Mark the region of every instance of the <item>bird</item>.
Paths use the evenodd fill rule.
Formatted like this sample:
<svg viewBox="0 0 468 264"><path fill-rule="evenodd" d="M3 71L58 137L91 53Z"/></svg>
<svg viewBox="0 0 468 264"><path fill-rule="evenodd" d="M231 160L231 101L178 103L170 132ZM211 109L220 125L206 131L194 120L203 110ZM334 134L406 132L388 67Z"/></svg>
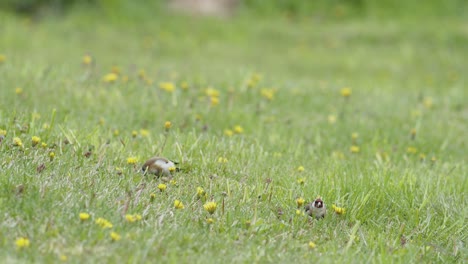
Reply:
<svg viewBox="0 0 468 264"><path fill-rule="evenodd" d="M318 197L311 203L305 206L305 211L309 216L314 217L317 219L324 218L326 214L326 207L321 197Z"/></svg>
<svg viewBox="0 0 468 264"><path fill-rule="evenodd" d="M142 172L144 173L153 174L157 176L163 176L170 177L172 172L177 170L176 166L174 165L178 164L163 157L152 157L145 162L142 167Z"/></svg>

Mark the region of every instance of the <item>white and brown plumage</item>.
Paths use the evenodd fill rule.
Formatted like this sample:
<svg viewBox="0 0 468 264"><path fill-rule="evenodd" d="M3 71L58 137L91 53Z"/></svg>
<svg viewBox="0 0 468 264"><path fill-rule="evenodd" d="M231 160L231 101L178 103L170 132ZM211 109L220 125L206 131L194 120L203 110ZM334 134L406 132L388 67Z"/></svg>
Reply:
<svg viewBox="0 0 468 264"><path fill-rule="evenodd" d="M326 214L326 207L322 199L320 197L316 199L311 203L305 206L305 212L310 216L317 218L317 219L324 218Z"/></svg>
<svg viewBox="0 0 468 264"><path fill-rule="evenodd" d="M142 170L144 173L153 174L157 176L167 176L167 177L171 176L171 172L176 171L175 163L165 158L161 157L153 157L146 161L142 167Z"/></svg>

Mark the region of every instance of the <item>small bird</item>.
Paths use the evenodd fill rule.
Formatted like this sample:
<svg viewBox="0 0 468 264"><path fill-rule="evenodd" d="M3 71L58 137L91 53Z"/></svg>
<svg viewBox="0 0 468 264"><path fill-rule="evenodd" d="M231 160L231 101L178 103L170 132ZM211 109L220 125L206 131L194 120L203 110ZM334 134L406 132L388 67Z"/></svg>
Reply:
<svg viewBox="0 0 468 264"><path fill-rule="evenodd" d="M320 218L324 218L326 214L326 207L323 201L319 196L317 199L316 199L311 203L305 206L305 212L310 216L314 217L318 219Z"/></svg>
<svg viewBox="0 0 468 264"><path fill-rule="evenodd" d="M146 161L142 167L142 172L144 173L153 174L157 176L163 176L170 177L172 172L177 170L176 166L175 168L175 163L165 158L161 157L153 157Z"/></svg>

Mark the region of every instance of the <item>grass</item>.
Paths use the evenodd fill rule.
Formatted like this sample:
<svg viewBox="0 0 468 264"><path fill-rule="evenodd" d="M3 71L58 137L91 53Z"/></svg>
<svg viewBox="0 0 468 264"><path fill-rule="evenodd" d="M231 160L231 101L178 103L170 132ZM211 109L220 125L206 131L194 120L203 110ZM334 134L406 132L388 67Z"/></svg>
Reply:
<svg viewBox="0 0 468 264"><path fill-rule="evenodd" d="M465 20L444 18L437 21L353 19L343 21L242 17L232 20L200 19L159 14L151 19L137 22L108 20L91 11L77 11L65 17L34 21L1 13L0 53L5 57L0 66L0 127L6 134L0 146L1 226L0 257L9 263L24 262L197 262L354 262L466 262L467 217L466 136L467 129L466 78L468 39ZM181 171L176 173L172 182L146 177L139 172L140 165L155 154L180 162ZM328 217L317 222L297 211L296 199L302 197L309 203L320 194L328 208ZM203 206L208 200L218 203L214 214L210 215ZM119 72L117 81L108 83L102 79L113 70ZM160 82L172 82L177 88L171 92L160 88ZM101 217L112 223L112 228L103 228L94 222ZM332 204L346 208L346 214L334 214ZM31 244L18 247L14 242L19 238L27 238ZM126 220L126 214L139 215L141 219L134 222ZM82 65L86 53L92 57L92 65ZM185 209L174 209L174 200L182 201ZM349 97L341 96L344 87L352 89ZM40 136L41 142L33 147L32 136ZM117 233L122 239L112 242L111 232ZM80 220L80 213L90 213L89 220ZM207 195L197 196L197 187L202 187ZM163 193L157 188L162 182L168 186ZM15 146L14 137L21 139L22 146ZM128 158L137 158L137 164L128 164ZM165 121L171 121L172 127L165 129Z"/></svg>

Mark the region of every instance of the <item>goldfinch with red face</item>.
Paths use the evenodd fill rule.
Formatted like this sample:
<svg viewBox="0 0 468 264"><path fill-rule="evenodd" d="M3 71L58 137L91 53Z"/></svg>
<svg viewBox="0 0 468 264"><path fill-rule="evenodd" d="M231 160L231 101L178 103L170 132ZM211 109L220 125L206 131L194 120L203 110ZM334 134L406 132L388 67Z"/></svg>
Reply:
<svg viewBox="0 0 468 264"><path fill-rule="evenodd" d="M305 206L305 211L309 216L317 218L317 219L324 218L326 214L326 207L323 201L319 196L317 199L316 199L311 203Z"/></svg>

